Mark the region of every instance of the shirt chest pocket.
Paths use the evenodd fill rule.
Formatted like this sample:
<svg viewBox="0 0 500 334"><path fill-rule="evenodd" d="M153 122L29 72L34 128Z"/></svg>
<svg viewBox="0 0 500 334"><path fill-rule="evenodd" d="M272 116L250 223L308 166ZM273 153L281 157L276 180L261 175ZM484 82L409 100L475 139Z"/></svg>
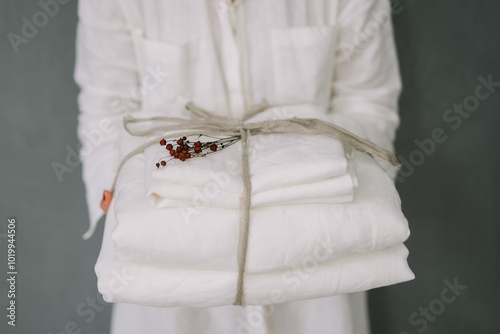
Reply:
<svg viewBox="0 0 500 334"><path fill-rule="evenodd" d="M181 44L164 42L145 38L140 30L136 36L136 54L139 62L142 105L143 109L156 110L171 110L185 105L186 101L192 99L195 92L195 74L199 71L201 55L201 41L196 39Z"/></svg>
<svg viewBox="0 0 500 334"><path fill-rule="evenodd" d="M333 70L335 51L335 25L313 26L271 29L271 48L274 72L276 97L279 103L288 103L309 102L321 104L326 103L329 93Z"/></svg>

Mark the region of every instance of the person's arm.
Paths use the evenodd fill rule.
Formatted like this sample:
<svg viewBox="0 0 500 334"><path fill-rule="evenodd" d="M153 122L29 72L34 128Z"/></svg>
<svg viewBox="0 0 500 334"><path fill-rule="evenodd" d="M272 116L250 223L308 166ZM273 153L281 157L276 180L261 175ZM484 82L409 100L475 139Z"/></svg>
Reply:
<svg viewBox="0 0 500 334"><path fill-rule="evenodd" d="M83 171L83 179L86 189L86 198L89 211L90 227L83 237L86 239L91 236L98 221L106 208L102 207L103 193L106 189L110 189L119 163L119 151L118 138L122 115L130 110L130 106L125 99L131 94L138 84L137 66L130 32L118 0L80 0L78 6L79 21L77 27L76 52L76 61L74 73L74 78L80 89L78 100L79 110L77 134L83 146L80 152ZM109 192L106 202L112 201Z"/></svg>
<svg viewBox="0 0 500 334"><path fill-rule="evenodd" d="M331 96L331 118L335 123L366 139L394 153L394 142L396 130L399 125L398 100L401 89L401 81L393 33L389 0L340 0L338 27L336 58ZM395 178L394 170L390 170L391 177Z"/></svg>

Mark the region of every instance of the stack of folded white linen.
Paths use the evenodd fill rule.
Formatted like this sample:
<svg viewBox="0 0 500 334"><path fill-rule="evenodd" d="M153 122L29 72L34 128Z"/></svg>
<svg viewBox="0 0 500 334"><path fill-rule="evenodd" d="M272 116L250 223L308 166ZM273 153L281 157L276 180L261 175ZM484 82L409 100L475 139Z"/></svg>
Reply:
<svg viewBox="0 0 500 334"><path fill-rule="evenodd" d="M287 133L260 134L251 139L249 148L250 158L250 169L252 188L252 207L284 204L319 203L343 203L352 201L357 181L355 165L352 159L347 159L340 142L323 135L313 136ZM190 207L208 206L212 207L235 208L239 207L239 198L243 190L243 183L241 177L241 141L219 151L202 158L182 161L176 159L168 161L167 165L156 169L156 164L163 159L171 158L165 146L155 145L146 150L146 187L148 201L155 207L160 208L185 206ZM277 108L270 108L247 120L247 122L257 122L270 119L297 118L314 118L329 121L328 116L317 106L305 104L300 104ZM191 143L199 138L195 135L187 138ZM203 136L199 139L210 141L210 137Z"/></svg>
<svg viewBox="0 0 500 334"><path fill-rule="evenodd" d="M252 188L249 231L244 280L245 305L263 305L301 299L308 299L364 290L411 280L414 276L406 261L408 252L403 243L409 236L408 224L401 210L399 195L391 178L369 155L356 152L347 159L341 144L334 139L319 135L259 134L250 138L250 169ZM184 161L175 159L158 169L154 164L168 155L163 146L153 146L128 160L121 170L107 217L103 245L96 266L99 290L108 302L121 302L162 307L179 306L210 307L230 304L235 300L238 276L239 198L243 190L240 171L241 144L237 143L213 154ZM311 116L311 110L301 117L299 109L291 109L277 118L299 117L324 118L321 114ZM257 121L269 118L268 110L248 120ZM122 287L116 288L117 275L121 275Z"/></svg>

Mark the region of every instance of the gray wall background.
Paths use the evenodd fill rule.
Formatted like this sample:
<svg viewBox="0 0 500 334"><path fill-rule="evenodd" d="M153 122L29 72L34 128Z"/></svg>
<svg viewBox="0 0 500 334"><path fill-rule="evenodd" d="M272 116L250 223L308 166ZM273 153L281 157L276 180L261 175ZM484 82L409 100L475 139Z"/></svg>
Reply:
<svg viewBox="0 0 500 334"><path fill-rule="evenodd" d="M479 76L500 82L500 20L500 3L492 0L457 0L451 1L395 0L393 18L404 88L400 103L401 124L396 142L397 156L407 161L397 184L412 233L406 244L410 251L409 262L417 278L410 282L370 291L371 320L374 334L437 333L500 333L500 284L499 171L500 86L489 97L480 101L474 98ZM77 88L73 81L74 45L77 0L70 0L15 53L6 37L9 32L20 34L24 17L31 19L41 8L36 1L20 0L0 1L0 214L0 279L1 333L65 333L65 327L77 326L81 333L108 333L111 308L109 304L91 314L89 306L82 308L86 315L77 315L77 309L98 295L93 267L99 252L103 223L90 241L80 239L88 224L80 165L64 175L60 183L50 164L55 161L65 164L68 147L76 151ZM6 234L7 218L17 219L17 327L6 326ZM448 108L470 102L470 116L452 122L444 120ZM447 138L425 154L414 140L428 142L436 128L441 128ZM462 286L452 302L442 297L443 290L455 281ZM453 294L446 292L445 297L451 298Z"/></svg>

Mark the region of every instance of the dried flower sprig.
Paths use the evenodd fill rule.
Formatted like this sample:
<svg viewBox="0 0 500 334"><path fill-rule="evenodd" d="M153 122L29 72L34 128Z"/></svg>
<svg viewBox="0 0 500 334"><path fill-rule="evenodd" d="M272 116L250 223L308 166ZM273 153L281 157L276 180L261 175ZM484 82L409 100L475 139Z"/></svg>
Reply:
<svg viewBox="0 0 500 334"><path fill-rule="evenodd" d="M237 135L223 138L213 137L199 134L194 142L187 140L189 139L185 136L172 140L161 139L159 143L161 146L165 146L165 149L169 152L169 156L163 157L156 163L156 167L165 166L167 162L173 159L178 159L182 161L196 157L202 157L228 147L240 140L241 136ZM201 141L198 139L202 136L217 139L212 141Z"/></svg>

